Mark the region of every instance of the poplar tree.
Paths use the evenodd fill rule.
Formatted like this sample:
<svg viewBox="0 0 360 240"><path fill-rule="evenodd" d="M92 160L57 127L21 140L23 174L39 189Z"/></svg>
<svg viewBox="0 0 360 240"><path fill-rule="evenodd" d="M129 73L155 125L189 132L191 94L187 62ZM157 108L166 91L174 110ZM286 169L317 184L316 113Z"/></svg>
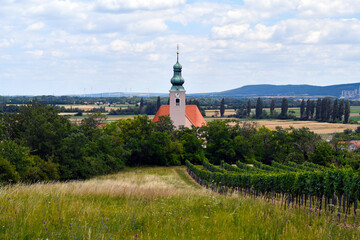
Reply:
<svg viewBox="0 0 360 240"><path fill-rule="evenodd" d="M342 119L343 114L344 116L344 99L341 99L339 104L338 115L337 117L340 122Z"/></svg>
<svg viewBox="0 0 360 240"><path fill-rule="evenodd" d="M157 111L159 109L161 105L160 96L158 96L157 101L157 106L156 104Z"/></svg>
<svg viewBox="0 0 360 240"><path fill-rule="evenodd" d="M347 100L345 105L344 114L344 123L348 123L349 122L350 112L350 104L349 100Z"/></svg>
<svg viewBox="0 0 360 240"><path fill-rule="evenodd" d="M305 119L305 103L304 98L301 102L300 109L300 119Z"/></svg>
<svg viewBox="0 0 360 240"><path fill-rule="evenodd" d="M311 103L310 114L312 120L314 115L315 109L315 100L313 100L312 102L311 100Z"/></svg>
<svg viewBox="0 0 360 240"><path fill-rule="evenodd" d="M331 117L332 113L332 106L331 99L327 99L326 106L326 121L329 121Z"/></svg>
<svg viewBox="0 0 360 240"><path fill-rule="evenodd" d="M320 97L317 101L316 105L316 109L315 118L316 120L320 120L321 118L321 109L322 101Z"/></svg>
<svg viewBox="0 0 360 240"><path fill-rule="evenodd" d="M252 105L251 107L251 100L249 99L247 103L246 111L247 117L250 117L251 109Z"/></svg>
<svg viewBox="0 0 360 240"><path fill-rule="evenodd" d="M312 104L310 99L308 99L306 104L305 119L308 120L310 118L311 114L311 109L312 105L311 107Z"/></svg>
<svg viewBox="0 0 360 240"><path fill-rule="evenodd" d="M270 105L270 116L273 117L275 113L275 101L273 98Z"/></svg>
<svg viewBox="0 0 360 240"><path fill-rule="evenodd" d="M326 121L327 111L327 99L325 98L324 99L323 98L321 102L321 106L320 117L321 121Z"/></svg>
<svg viewBox="0 0 360 240"><path fill-rule="evenodd" d="M224 115L225 109L224 98L222 98L220 106L220 114L222 118Z"/></svg>
<svg viewBox="0 0 360 240"><path fill-rule="evenodd" d="M258 97L256 105L256 118L261 118L262 113L263 109L263 105L262 101L260 97Z"/></svg>
<svg viewBox="0 0 360 240"><path fill-rule="evenodd" d="M335 122L338 116L338 99L335 99L333 104L332 117L332 121L333 121Z"/></svg>
<svg viewBox="0 0 360 240"><path fill-rule="evenodd" d="M143 98L141 98L140 103L140 108L139 106L140 114L142 114L144 113L144 103Z"/></svg>
<svg viewBox="0 0 360 240"><path fill-rule="evenodd" d="M282 118L286 118L288 109L288 102L286 98L284 98L282 99L281 110L281 114L280 114Z"/></svg>

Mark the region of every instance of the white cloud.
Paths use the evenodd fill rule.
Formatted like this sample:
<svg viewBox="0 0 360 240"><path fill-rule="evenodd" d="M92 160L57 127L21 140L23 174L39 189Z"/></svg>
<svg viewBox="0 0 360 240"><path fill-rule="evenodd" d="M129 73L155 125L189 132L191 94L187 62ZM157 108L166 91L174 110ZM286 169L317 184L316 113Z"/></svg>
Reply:
<svg viewBox="0 0 360 240"><path fill-rule="evenodd" d="M0 9L0 46L1 50L0 65L6 64L8 73L12 75L14 86L25 86L24 81L30 78L51 93L63 87L62 79L66 79L75 86L63 91L76 92L87 84L92 84L93 89L108 91L109 88L131 88L135 91L142 91L147 88L154 92L166 92L173 65L176 60L176 44L180 42L180 60L183 65L186 87L190 92L224 90L250 83L281 82L295 83L299 81L306 82L307 78L317 79L327 83L331 81L355 81L360 73L360 41L359 0L245 0L243 4L233 4L229 1L221 1L149 0L99 0L95 1L77 0L4 0ZM38 79L47 80L53 84L43 84ZM209 89L201 88L205 83L205 78ZM106 84L97 85L101 78ZM13 91L22 90L18 87ZM31 91L27 88L22 91Z"/></svg>
<svg viewBox="0 0 360 240"><path fill-rule="evenodd" d="M214 27L212 28L212 32L215 38L235 38L243 36L248 33L250 25L248 24L244 24L238 25L234 24L230 24L220 27Z"/></svg>
<svg viewBox="0 0 360 240"><path fill-rule="evenodd" d="M35 31L43 29L45 26L46 25L42 22L36 22L38 23L34 23L28 26L27 30L30 31Z"/></svg>
<svg viewBox="0 0 360 240"><path fill-rule="evenodd" d="M159 54L150 54L147 56L149 60L154 61L156 61L160 59L161 55Z"/></svg>
<svg viewBox="0 0 360 240"><path fill-rule="evenodd" d="M357 13L360 11L360 1L356 0L315 0L317 1L309 0L300 0L298 4L297 9L301 15L306 16L317 17L326 16L324 17L338 16L342 16Z"/></svg>
<svg viewBox="0 0 360 240"><path fill-rule="evenodd" d="M10 46L10 42L8 40L4 39L0 39L0 48L10 47L8 46Z"/></svg>
<svg viewBox="0 0 360 240"><path fill-rule="evenodd" d="M112 41L110 45L113 50L123 52L131 51L131 44L129 42L121 40L117 39L119 40L116 40Z"/></svg>
<svg viewBox="0 0 360 240"><path fill-rule="evenodd" d="M167 25L160 19L149 19L147 20L140 21L132 23L131 23L126 27L127 31L132 32L139 34L150 34L160 32L167 30Z"/></svg>
<svg viewBox="0 0 360 240"><path fill-rule="evenodd" d="M97 0L96 3L96 7L102 10L113 11L118 11L139 10L153 10L170 8L175 7L181 4L184 4L186 0Z"/></svg>
<svg viewBox="0 0 360 240"><path fill-rule="evenodd" d="M44 53L44 51L42 50L35 50L33 51L26 51L26 53L30 54L36 57L42 57Z"/></svg>

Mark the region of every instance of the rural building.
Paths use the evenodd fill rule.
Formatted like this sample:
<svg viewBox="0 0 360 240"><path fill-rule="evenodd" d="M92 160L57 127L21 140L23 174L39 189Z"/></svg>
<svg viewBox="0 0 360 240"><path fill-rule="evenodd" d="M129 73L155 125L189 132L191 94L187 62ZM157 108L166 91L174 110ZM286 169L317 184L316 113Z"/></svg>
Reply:
<svg viewBox="0 0 360 240"><path fill-rule="evenodd" d="M179 52L177 52L177 62L173 67L174 71L174 75L171 79L172 86L169 92L169 105L162 105L158 110L153 120L154 122L159 121L159 116L169 116L173 123L176 128L183 126L190 128L193 126L200 127L206 124L206 122L196 105L186 105L186 92L183 86L184 82L184 79L181 74L182 70L182 66L179 62Z"/></svg>
<svg viewBox="0 0 360 240"><path fill-rule="evenodd" d="M348 147L348 151L354 151L360 148L360 141L354 140L351 141L347 144L349 144Z"/></svg>
<svg viewBox="0 0 360 240"><path fill-rule="evenodd" d="M352 140L347 142L345 141L340 141L338 144L342 145L341 149L346 149L351 152L356 150L360 148L360 141L358 140Z"/></svg>

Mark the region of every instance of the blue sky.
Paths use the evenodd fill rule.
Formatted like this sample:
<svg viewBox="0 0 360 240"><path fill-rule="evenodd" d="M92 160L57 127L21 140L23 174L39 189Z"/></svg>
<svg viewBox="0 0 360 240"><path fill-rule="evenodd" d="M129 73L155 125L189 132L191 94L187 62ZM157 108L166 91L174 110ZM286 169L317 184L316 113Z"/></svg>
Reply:
<svg viewBox="0 0 360 240"><path fill-rule="evenodd" d="M137 92L167 92L170 88L170 79L172 75L172 67L176 60L176 44L180 44L180 61L183 67L184 86L188 93L221 91L252 84L300 84L327 85L360 82L360 0L246 0L242 1L226 0L219 1L151 0L3 0L0 7L0 95L82 94L87 93L128 91Z"/></svg>

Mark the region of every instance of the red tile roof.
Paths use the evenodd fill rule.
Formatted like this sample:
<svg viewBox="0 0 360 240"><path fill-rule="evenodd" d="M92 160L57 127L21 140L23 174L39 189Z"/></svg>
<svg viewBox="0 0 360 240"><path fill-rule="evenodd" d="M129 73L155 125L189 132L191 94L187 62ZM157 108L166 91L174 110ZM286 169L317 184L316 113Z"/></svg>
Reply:
<svg viewBox="0 0 360 240"><path fill-rule="evenodd" d="M350 141L349 144L353 144L358 148L360 148L360 141L352 140L354 141Z"/></svg>
<svg viewBox="0 0 360 240"><path fill-rule="evenodd" d="M185 112L187 118L188 118L192 125L193 125L196 127L200 127L207 124L201 113L196 105L186 105Z"/></svg>
<svg viewBox="0 0 360 240"><path fill-rule="evenodd" d="M185 114L187 118L191 123L193 125L197 127L200 127L207 124L201 113L196 105L186 105L185 110ZM159 121L159 116L169 116L170 112L170 106L168 105L162 105L157 112L153 119L153 122Z"/></svg>
<svg viewBox="0 0 360 240"><path fill-rule="evenodd" d="M170 112L170 106L168 105L161 105L157 112L152 121L155 122L159 121L159 117L162 116L169 116Z"/></svg>

